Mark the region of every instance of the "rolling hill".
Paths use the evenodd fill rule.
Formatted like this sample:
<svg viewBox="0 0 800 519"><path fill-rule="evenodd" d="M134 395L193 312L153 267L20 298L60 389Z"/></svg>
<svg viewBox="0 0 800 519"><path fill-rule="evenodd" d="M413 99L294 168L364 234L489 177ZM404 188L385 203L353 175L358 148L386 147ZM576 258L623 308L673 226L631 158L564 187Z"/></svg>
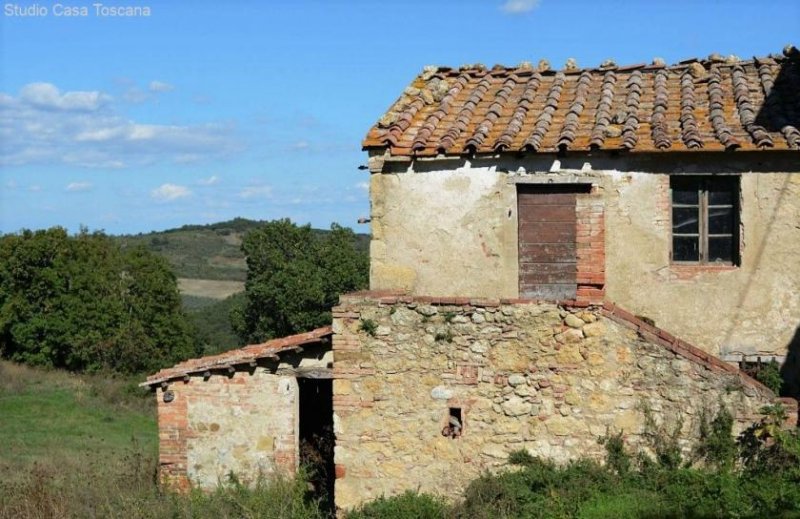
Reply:
<svg viewBox="0 0 800 519"><path fill-rule="evenodd" d="M231 349L241 345L238 338L231 328L229 316L234 307L243 303L244 284L247 274L246 259L241 249L241 242L248 232L267 222L238 218L227 221L204 225L185 225L179 228L133 235L121 235L115 237L123 248L143 246L166 259L172 267L177 277L184 308L196 331L198 341L204 344L204 354L212 354ZM357 249L368 253L370 236L366 234L357 234ZM330 231L315 229L314 233L321 236Z"/></svg>
<svg viewBox="0 0 800 519"><path fill-rule="evenodd" d="M123 248L142 245L167 259L172 266L177 277L183 280L206 280L236 282L243 283L246 279L246 261L241 248L242 239L247 232L256 228L266 222L239 218L227 221L204 225L185 225L179 228L133 235L123 235L116 237ZM181 281L181 293L196 296L223 299L231 294L237 285L229 284L201 284L189 281ZM357 234L357 245L359 249L366 252L369 246L369 234ZM322 235L330 231L315 229L314 232Z"/></svg>

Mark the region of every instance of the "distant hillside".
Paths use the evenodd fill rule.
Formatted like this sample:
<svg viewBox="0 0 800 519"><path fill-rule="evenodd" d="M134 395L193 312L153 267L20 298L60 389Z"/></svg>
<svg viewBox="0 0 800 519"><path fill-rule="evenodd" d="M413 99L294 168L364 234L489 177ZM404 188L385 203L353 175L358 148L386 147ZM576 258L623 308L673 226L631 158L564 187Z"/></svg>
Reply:
<svg viewBox="0 0 800 519"><path fill-rule="evenodd" d="M243 236L249 231L266 222L239 218L228 221L205 225L185 225L176 229L133 235L124 235L116 237L124 248L143 245L152 251L166 258L173 267L177 277L197 280L246 281L246 264L244 256L240 248ZM366 252L369 247L369 234L358 234L357 248ZM203 295L203 292L185 291L182 286L182 292L192 295ZM328 230L315 230L316 233L325 234ZM181 281L186 286L193 286L185 281ZM220 299L230 293L226 292Z"/></svg>
<svg viewBox="0 0 800 519"><path fill-rule="evenodd" d="M240 247L245 234L267 222L236 218L228 221L205 225L185 225L176 229L133 235L123 235L115 237L123 248L144 246L151 251L164 257L171 265L177 277L185 311L193 324L198 339L205 347L204 354L218 353L239 346L240 341L233 331L229 317L233 307L243 303L244 282L246 278L246 261ZM357 234L357 246L360 251L368 252L370 236L366 234ZM319 236L327 234L328 230L313 230Z"/></svg>

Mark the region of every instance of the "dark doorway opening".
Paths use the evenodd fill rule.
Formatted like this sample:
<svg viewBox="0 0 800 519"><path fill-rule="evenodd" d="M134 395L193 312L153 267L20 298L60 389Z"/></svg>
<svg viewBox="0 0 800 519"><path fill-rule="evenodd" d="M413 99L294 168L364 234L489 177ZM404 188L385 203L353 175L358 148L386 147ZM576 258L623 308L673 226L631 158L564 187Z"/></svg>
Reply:
<svg viewBox="0 0 800 519"><path fill-rule="evenodd" d="M298 378L299 392L299 422L300 464L307 472L314 496L329 513L334 513L334 483L335 479L334 450L335 439L333 427L332 379L323 379Z"/></svg>

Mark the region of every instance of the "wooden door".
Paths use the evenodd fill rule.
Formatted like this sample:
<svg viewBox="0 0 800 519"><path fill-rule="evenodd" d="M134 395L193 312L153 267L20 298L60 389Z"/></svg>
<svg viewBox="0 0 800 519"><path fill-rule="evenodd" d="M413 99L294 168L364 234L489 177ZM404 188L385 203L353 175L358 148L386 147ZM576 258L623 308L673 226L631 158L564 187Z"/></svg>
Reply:
<svg viewBox="0 0 800 519"><path fill-rule="evenodd" d="M519 265L519 283L520 297L553 301L558 300L576 299L577 285L576 228L576 207L577 193L582 191L580 186L562 185L527 185L518 187Z"/></svg>

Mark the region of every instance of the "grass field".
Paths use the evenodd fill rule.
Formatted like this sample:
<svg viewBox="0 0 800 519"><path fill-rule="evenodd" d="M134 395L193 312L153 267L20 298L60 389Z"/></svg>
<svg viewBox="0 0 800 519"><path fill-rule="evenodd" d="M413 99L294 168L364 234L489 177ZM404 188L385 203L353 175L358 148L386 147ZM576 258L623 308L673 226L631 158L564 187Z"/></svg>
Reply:
<svg viewBox="0 0 800 519"><path fill-rule="evenodd" d="M136 387L135 381L95 376L80 377L59 371L45 371L3 361L0 361L0 437L2 441L0 452L0 473L11 475L22 474L36 465L46 465L81 467L89 460L114 465L114 459L122 452L133 450L150 457L155 456L157 434L154 399L147 391Z"/></svg>
<svg viewBox="0 0 800 519"><path fill-rule="evenodd" d="M306 483L300 478L261 481L252 489L230 481L211 493L193 491L188 494L176 494L157 485L157 432L154 395L136 386L135 381L98 375L86 376L57 371L46 371L0 361L0 519L80 519L95 518L146 519L293 518L300 519L325 517L324 511L308 495Z"/></svg>
<svg viewBox="0 0 800 519"><path fill-rule="evenodd" d="M182 295L221 300L244 290L244 283L239 281L232 281L201 279L178 278L178 287Z"/></svg>

